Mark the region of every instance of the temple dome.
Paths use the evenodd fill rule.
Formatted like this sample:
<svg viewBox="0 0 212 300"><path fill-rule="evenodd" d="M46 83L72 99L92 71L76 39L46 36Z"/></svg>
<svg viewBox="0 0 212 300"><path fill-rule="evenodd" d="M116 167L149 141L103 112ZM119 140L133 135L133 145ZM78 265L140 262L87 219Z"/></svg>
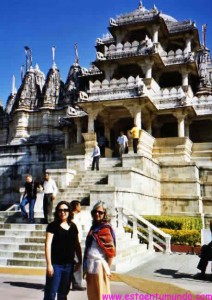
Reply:
<svg viewBox="0 0 212 300"><path fill-rule="evenodd" d="M160 16L164 19L165 23L166 21L171 22L178 22L176 19L171 16L166 14L160 13Z"/></svg>

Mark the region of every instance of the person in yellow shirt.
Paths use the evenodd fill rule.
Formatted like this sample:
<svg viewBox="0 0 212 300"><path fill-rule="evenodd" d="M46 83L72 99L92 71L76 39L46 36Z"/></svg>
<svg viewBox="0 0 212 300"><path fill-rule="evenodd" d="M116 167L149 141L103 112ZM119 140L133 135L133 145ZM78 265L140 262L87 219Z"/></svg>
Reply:
<svg viewBox="0 0 212 300"><path fill-rule="evenodd" d="M135 123L134 125L130 132L132 134L133 140L133 149L134 153L137 153L137 148L139 137L139 129Z"/></svg>

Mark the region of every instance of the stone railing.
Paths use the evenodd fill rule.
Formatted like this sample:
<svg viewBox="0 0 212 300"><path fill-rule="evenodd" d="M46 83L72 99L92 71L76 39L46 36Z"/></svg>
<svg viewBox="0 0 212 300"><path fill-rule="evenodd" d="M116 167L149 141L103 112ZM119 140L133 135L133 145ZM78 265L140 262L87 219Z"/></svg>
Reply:
<svg viewBox="0 0 212 300"><path fill-rule="evenodd" d="M161 89L157 94L153 95L152 96L153 100L155 105L159 106L161 108L182 106L183 105L182 100L183 99L187 96L186 95L181 86L176 86L178 87L167 88Z"/></svg>
<svg viewBox="0 0 212 300"><path fill-rule="evenodd" d="M160 52L161 57L165 65L184 63L190 62L194 62L195 60L195 56L193 52L189 52L185 49L184 51L180 49L179 49L175 51L172 50L168 52L164 51Z"/></svg>
<svg viewBox="0 0 212 300"><path fill-rule="evenodd" d="M94 83L90 82L90 87L89 91L85 92L80 92L80 96L79 99L81 101L93 101L96 99L106 100L110 99L117 98L117 95L120 98L130 98L138 96L141 96L146 90L145 84L144 83L142 79L138 76L135 78L131 76L128 79L124 77L118 80L114 79L110 81L106 80L106 79L102 81L96 80Z"/></svg>
<svg viewBox="0 0 212 300"><path fill-rule="evenodd" d="M207 115L212 114L212 95L203 95L199 97L194 97L192 100L192 104L197 115Z"/></svg>
<svg viewBox="0 0 212 300"><path fill-rule="evenodd" d="M127 57L144 55L148 55L152 53L156 53L158 48L156 44L156 47L152 42L150 38L146 37L145 40L141 41L142 42L137 41L131 42L133 43L127 42L123 44L119 42L116 46L115 44L111 44L109 47L105 46L105 50L104 53L100 52L97 52L97 60L115 59L119 59L123 57Z"/></svg>
<svg viewBox="0 0 212 300"><path fill-rule="evenodd" d="M156 247L159 251L161 251L167 253L171 253L171 237L170 235L165 233L144 218L133 211L127 208L123 207L117 207L118 214L117 217L117 228L121 227L126 226L130 227L132 230L132 237L133 239L137 239L139 238L144 240L147 242L149 251L154 251Z"/></svg>
<svg viewBox="0 0 212 300"><path fill-rule="evenodd" d="M89 92L93 92L103 90L110 90L122 88L126 89L127 88L134 88L140 85L144 85L144 84L141 78L138 75L136 78L132 76L128 77L130 78L126 78L122 77L121 79L117 80L118 79L106 80L106 79L101 82L102 81L96 80L94 83L90 82L90 88Z"/></svg>

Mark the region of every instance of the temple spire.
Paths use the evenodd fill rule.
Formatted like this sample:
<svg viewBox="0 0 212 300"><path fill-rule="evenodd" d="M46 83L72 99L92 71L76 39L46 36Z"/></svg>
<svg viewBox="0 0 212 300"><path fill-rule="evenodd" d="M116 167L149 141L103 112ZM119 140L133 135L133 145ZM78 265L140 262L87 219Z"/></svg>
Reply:
<svg viewBox="0 0 212 300"><path fill-rule="evenodd" d="M207 24L203 24L202 27L202 43L204 48L206 48L206 36Z"/></svg>
<svg viewBox="0 0 212 300"><path fill-rule="evenodd" d="M76 42L74 46L75 50L75 64L79 64L79 59L78 50L78 46Z"/></svg>

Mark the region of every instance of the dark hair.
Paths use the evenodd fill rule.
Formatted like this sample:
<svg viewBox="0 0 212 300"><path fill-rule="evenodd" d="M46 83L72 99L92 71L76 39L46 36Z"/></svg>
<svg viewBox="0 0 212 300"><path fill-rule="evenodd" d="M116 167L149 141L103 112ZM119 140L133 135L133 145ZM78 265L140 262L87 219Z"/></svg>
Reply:
<svg viewBox="0 0 212 300"><path fill-rule="evenodd" d="M110 218L107 212L107 208L106 203L102 201L98 201L93 207L91 213L92 217L92 219L94 215L94 211L97 209L95 208L102 207L104 211L104 216L102 220L100 221L103 223L110 222ZM93 219L92 225L93 224L94 226L97 222Z"/></svg>
<svg viewBox="0 0 212 300"><path fill-rule="evenodd" d="M70 206L71 210L72 211L76 210L76 207L80 204L82 203L78 200L74 200L70 202Z"/></svg>
<svg viewBox="0 0 212 300"><path fill-rule="evenodd" d="M57 205L55 209L54 217L54 221L58 223L61 223L61 219L60 219L58 211L59 211L59 207L64 204L65 205L66 205L69 210L69 215L67 220L68 224L70 224L72 219L73 219L73 213L71 212L71 208L69 203L66 201L60 201Z"/></svg>

